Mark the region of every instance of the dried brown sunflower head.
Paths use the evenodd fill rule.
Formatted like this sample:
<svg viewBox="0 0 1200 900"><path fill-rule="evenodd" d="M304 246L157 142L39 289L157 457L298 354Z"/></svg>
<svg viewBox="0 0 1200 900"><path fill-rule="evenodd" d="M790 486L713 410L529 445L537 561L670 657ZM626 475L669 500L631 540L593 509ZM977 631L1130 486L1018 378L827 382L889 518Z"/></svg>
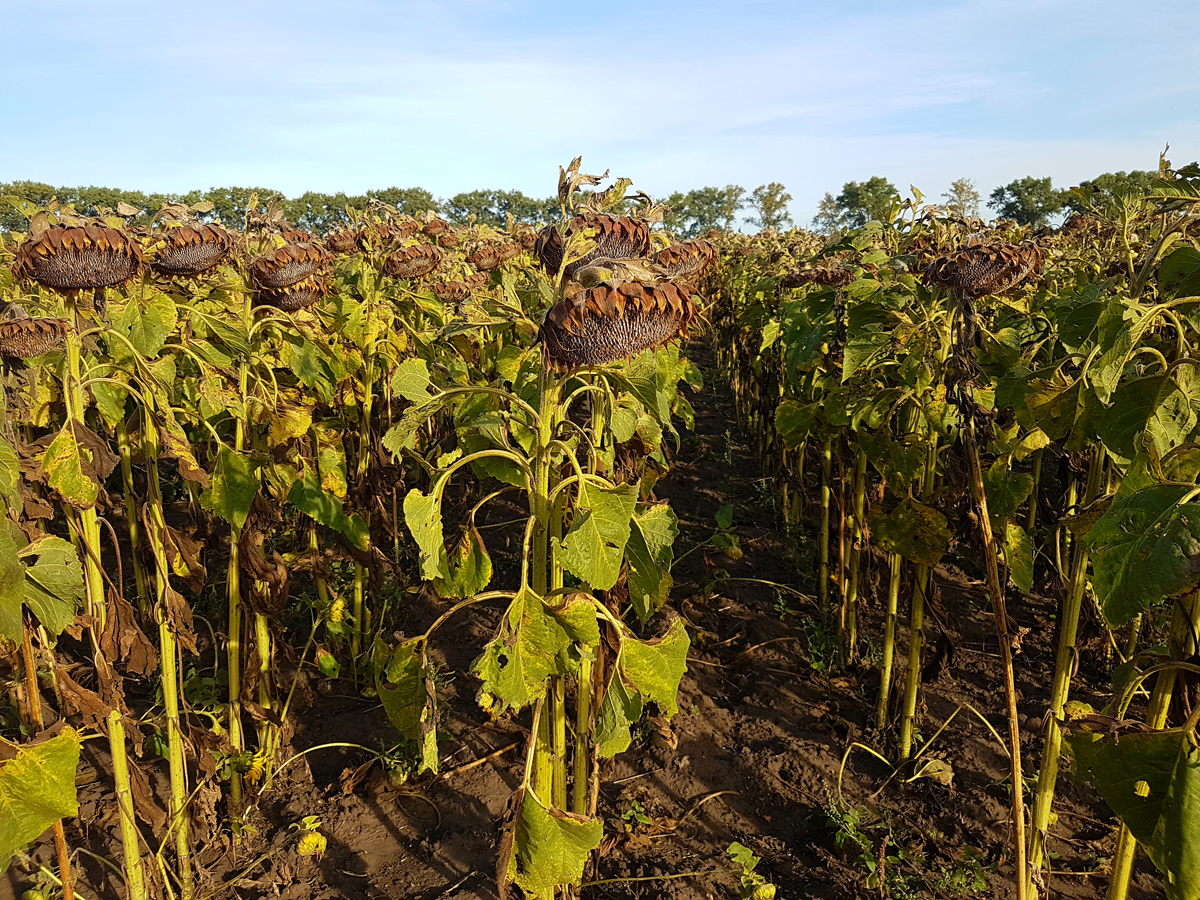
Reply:
<svg viewBox="0 0 1200 900"><path fill-rule="evenodd" d="M60 290L99 289L123 283L139 273L144 265L141 245L121 229L100 225L70 226L55 224L36 237L29 236L18 248L13 268L14 275Z"/></svg>
<svg viewBox="0 0 1200 900"><path fill-rule="evenodd" d="M546 362L560 370L570 370L585 366L599 365L631 356L644 350L658 347L676 338L686 336L687 330L698 314L692 295L684 288L668 282L656 283L625 282L619 285L602 284L591 288L574 287L565 298L549 310L539 330L539 339L544 344Z"/></svg>
<svg viewBox="0 0 1200 900"><path fill-rule="evenodd" d="M448 303L460 303L470 299L472 292L472 287L463 281L455 280L434 282L430 287L439 300Z"/></svg>
<svg viewBox="0 0 1200 900"><path fill-rule="evenodd" d="M0 358L26 359L41 355L65 343L66 338L72 329L69 321L62 318L30 318L22 307L14 304L8 307L0 319Z"/></svg>
<svg viewBox="0 0 1200 900"><path fill-rule="evenodd" d="M327 250L336 254L353 253L357 247L358 233L355 229L343 229L326 235L324 239L324 245Z"/></svg>
<svg viewBox="0 0 1200 900"><path fill-rule="evenodd" d="M324 259L324 253L318 245L310 243L298 243L285 245L254 260L250 267L250 276L256 287L275 290L291 286L303 281L316 273Z"/></svg>
<svg viewBox="0 0 1200 900"><path fill-rule="evenodd" d="M844 287L854 281L856 276L851 270L837 266L822 268L815 267L795 269L784 274L780 280L780 286L785 289L791 289L805 285L816 284L827 287Z"/></svg>
<svg viewBox="0 0 1200 900"><path fill-rule="evenodd" d="M573 261L566 266L566 274L569 278L580 268L597 258L620 259L640 258L646 255L650 248L649 226L646 222L626 216L620 217L604 214L585 212L575 217L568 225L568 237L589 228L596 230L592 240L596 246L581 258ZM547 273L556 276L563 262L564 240L555 226L547 226L538 233L533 252Z"/></svg>
<svg viewBox="0 0 1200 900"><path fill-rule="evenodd" d="M387 258L384 265L384 273L390 277L412 279L421 277L435 270L441 262L443 252L431 244L419 244L397 251Z"/></svg>
<svg viewBox="0 0 1200 900"><path fill-rule="evenodd" d="M285 242L289 244L314 243L314 239L310 233L299 229L287 223L283 223L279 233Z"/></svg>
<svg viewBox="0 0 1200 900"><path fill-rule="evenodd" d="M710 241L703 239L692 239L665 248L653 256L654 263L664 270L668 277L685 277L701 271L717 259L718 254L716 246Z"/></svg>
<svg viewBox="0 0 1200 900"><path fill-rule="evenodd" d="M506 258L502 254L503 248L497 245L484 245L466 257L466 261L479 271L490 271L500 266Z"/></svg>
<svg viewBox="0 0 1200 900"><path fill-rule="evenodd" d="M155 271L166 275L184 277L194 277L212 270L226 258L233 248L233 237L221 226L204 224L191 224L169 229L160 237L151 266Z"/></svg>
<svg viewBox="0 0 1200 900"><path fill-rule="evenodd" d="M452 230L448 222L439 218L434 218L425 224L422 230L427 237L436 238Z"/></svg>
<svg viewBox="0 0 1200 900"><path fill-rule="evenodd" d="M272 306L287 312L292 312L309 307L318 301L326 292L324 281L317 275L312 275L296 283L280 288L261 288L254 294L254 306Z"/></svg>
<svg viewBox="0 0 1200 900"><path fill-rule="evenodd" d="M1021 244L993 243L972 246L953 254L936 258L925 267L923 275L927 285L951 289L959 298L972 299L1002 293L1018 286L1031 276L1040 272L1045 262L1045 253L1036 243L1026 242Z"/></svg>

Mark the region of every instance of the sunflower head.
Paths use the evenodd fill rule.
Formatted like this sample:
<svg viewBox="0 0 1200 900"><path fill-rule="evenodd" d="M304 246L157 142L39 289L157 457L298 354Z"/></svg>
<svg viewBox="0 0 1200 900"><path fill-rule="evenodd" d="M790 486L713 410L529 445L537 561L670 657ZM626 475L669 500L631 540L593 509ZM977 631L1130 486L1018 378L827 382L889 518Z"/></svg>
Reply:
<svg viewBox="0 0 1200 900"><path fill-rule="evenodd" d="M141 245L123 230L104 225L53 225L36 237L30 236L18 248L13 268L15 275L58 290L98 289L122 284L137 275L144 265Z"/></svg>

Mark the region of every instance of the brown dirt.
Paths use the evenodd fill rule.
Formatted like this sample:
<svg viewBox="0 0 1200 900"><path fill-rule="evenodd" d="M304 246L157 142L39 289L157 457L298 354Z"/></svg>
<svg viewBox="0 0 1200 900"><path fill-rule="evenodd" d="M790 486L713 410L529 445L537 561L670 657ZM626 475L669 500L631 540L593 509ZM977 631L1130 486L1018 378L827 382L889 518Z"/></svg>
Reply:
<svg viewBox="0 0 1200 900"><path fill-rule="evenodd" d="M952 785L903 774L887 783L888 767L859 749L846 764L839 807L839 766L850 741L863 743L894 759L894 738L872 728L879 673L870 663L827 669L829 629L811 598L813 546L804 534L785 535L753 452L735 424L722 380L709 370L707 389L695 396L696 432L684 435L671 475L658 486L681 519L680 556L712 535L716 510L731 502L744 556L737 561L709 548L690 553L677 567L671 607L687 619L694 642L670 739L647 728L629 752L604 765L600 812L607 822L604 852L586 876L591 882L708 872L669 880L621 881L584 888L586 898L737 896L724 848L736 839L764 858L759 870L788 898L1010 897L1011 862L1007 852L1007 761L987 729L964 710L940 736L930 754L953 767ZM519 776L519 748L466 770L456 768L523 741L527 714L515 723L490 723L474 704L475 684L464 672L495 626L498 608L471 608L434 643L454 678L446 687L443 753L449 775L394 787L376 765L353 790L342 789L342 776L372 759L365 751L342 748L317 749L286 768L246 820L251 828L235 853L220 826L227 812L213 808L195 827L204 898L460 898L495 898L495 855L501 815ZM929 672L918 729L926 739L964 701L973 705L1003 734L1003 695L991 619L980 585L955 568L938 570L939 595L927 627ZM1115 822L1094 793L1063 776L1052 850L1056 853L1049 897L1101 898ZM292 745L297 751L332 741L389 747L395 736L376 702L356 695L351 681L308 678L298 688ZM1012 619L1030 630L1016 659L1028 773L1038 764L1040 725L1053 669L1054 599L1038 596L1014 604ZM68 823L68 841L112 861L118 858L111 779L101 740L87 743L80 772L81 817ZM89 900L124 895L120 879L89 856L79 855L81 895ZM879 642L882 561L869 563L862 629L868 658ZM307 815L319 816L330 842L323 860L297 856L294 824ZM406 596L396 628L413 634L446 607L424 593ZM1099 653L1085 651L1076 697L1103 696L1107 679ZM17 862L0 881L0 899L18 895L30 882L29 869ZM868 887L864 850L876 855L887 842L884 888ZM1131 897L1156 898L1162 892L1143 859ZM502 580L509 536L499 530L488 539ZM624 832L621 816L636 803L653 822ZM856 810L861 847L839 824L838 810ZM52 858L47 834L33 854L40 861ZM904 664L900 648L895 695L901 694ZM161 765L153 773L161 796L164 776ZM697 346L692 355L703 364L708 354ZM977 870L986 886L969 887ZM896 645L908 643L902 621Z"/></svg>

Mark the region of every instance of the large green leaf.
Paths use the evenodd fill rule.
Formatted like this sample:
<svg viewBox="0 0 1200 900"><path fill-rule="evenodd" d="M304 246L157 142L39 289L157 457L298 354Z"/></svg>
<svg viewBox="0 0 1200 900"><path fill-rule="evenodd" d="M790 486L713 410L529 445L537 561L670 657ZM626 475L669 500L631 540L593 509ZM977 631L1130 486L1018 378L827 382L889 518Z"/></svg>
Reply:
<svg viewBox="0 0 1200 900"><path fill-rule="evenodd" d="M422 752L419 772L438 772L438 758L436 738L437 711L435 695L428 671L423 665L420 640L412 640L400 644L390 654L384 642L377 640L374 651L377 691L388 719L403 737L416 743Z"/></svg>
<svg viewBox="0 0 1200 900"><path fill-rule="evenodd" d="M1094 587L1102 612L1111 627L1127 624L1136 615L1167 599L1192 589L1200 582L1200 503L1184 501L1196 485L1167 483L1155 485L1117 497L1084 538L1093 551Z"/></svg>
<svg viewBox="0 0 1200 900"><path fill-rule="evenodd" d="M1119 386L1113 395L1112 404L1099 415L1096 422L1097 433L1106 446L1115 456L1131 460L1138 452L1136 441L1143 433L1154 442L1158 455L1163 456L1176 447L1184 443L1197 424L1197 416L1190 399L1173 377L1156 375L1126 381Z"/></svg>
<svg viewBox="0 0 1200 900"><path fill-rule="evenodd" d="M1159 288L1165 297L1184 297L1200 295L1200 251L1191 246L1183 246L1172 251L1161 261L1158 282Z"/></svg>
<svg viewBox="0 0 1200 900"><path fill-rule="evenodd" d="M786 449L794 449L804 443L808 437L820 408L820 404L802 404L792 399L780 401L775 412L775 427Z"/></svg>
<svg viewBox="0 0 1200 900"><path fill-rule="evenodd" d="M315 473L310 469L291 486L287 501L322 525L340 532L358 549L365 551L371 546L369 529L362 517L357 514L348 515L344 514L342 500L322 487Z"/></svg>
<svg viewBox="0 0 1200 900"><path fill-rule="evenodd" d="M512 849L506 877L517 884L531 900L555 900L559 885L574 885L579 883L589 854L598 847L603 835L603 824L598 818L588 818L544 807L531 790L526 790L515 826Z"/></svg>
<svg viewBox="0 0 1200 900"><path fill-rule="evenodd" d="M543 693L549 676L573 674L578 668L578 655L571 650L576 645L593 646L600 641L595 609L590 600L580 594L568 597L561 606L551 609L532 591L525 589L514 598L500 624L497 634L471 666L471 671L482 680L480 699L497 714L509 708L518 709L532 702Z"/></svg>
<svg viewBox="0 0 1200 900"><path fill-rule="evenodd" d="M989 468L984 477L984 484L989 515L995 518L1004 518L1014 516L1033 491L1033 478L1029 474L1012 472L1004 459L998 459Z"/></svg>
<svg viewBox="0 0 1200 900"><path fill-rule="evenodd" d="M596 736L597 753L604 758L626 750L631 742L631 727L640 719L646 703L654 702L668 720L676 712L679 685L687 666L687 656L690 640L681 619L675 619L666 635L659 640L646 642L627 637L622 638L616 666L608 685L597 717Z"/></svg>
<svg viewBox="0 0 1200 900"><path fill-rule="evenodd" d="M463 529L459 539L447 557L450 575L448 579L434 578L434 586L440 597L448 598L466 598L482 591L491 581L493 567L480 533L474 526Z"/></svg>
<svg viewBox="0 0 1200 900"><path fill-rule="evenodd" d="M112 322L113 329L127 338L134 348L145 357L152 358L156 356L175 327L177 319L176 305L167 295L153 290L149 296L132 296L126 304L113 315ZM112 341L113 355L118 359L128 357L128 349L122 340Z"/></svg>
<svg viewBox="0 0 1200 900"><path fill-rule="evenodd" d="M577 512L571 529L561 541L555 540L559 560L568 571L596 590L610 590L617 582L638 494L637 486L631 485L609 488L585 482L580 488Z"/></svg>
<svg viewBox="0 0 1200 900"><path fill-rule="evenodd" d="M639 620L644 624L647 619L661 608L668 598L672 584L671 567L673 560L673 544L678 532L678 519L666 503L649 507L633 517L629 539L625 550L628 567L628 582L629 596Z"/></svg>
<svg viewBox="0 0 1200 900"><path fill-rule="evenodd" d="M5 872L14 856L39 836L58 819L77 816L78 808L75 780L81 742L75 730L66 726L60 735L43 742L18 748L16 757L0 765L0 873Z"/></svg>
<svg viewBox="0 0 1200 900"><path fill-rule="evenodd" d="M83 449L75 435L75 423L69 420L46 449L42 461L49 485L60 494L67 503L79 508L92 507L98 496L98 485L84 471Z"/></svg>
<svg viewBox="0 0 1200 900"><path fill-rule="evenodd" d="M426 403L434 397L429 388L433 387L428 367L424 360L416 357L405 360L397 367L391 383L392 389L396 394L416 404Z"/></svg>
<svg viewBox="0 0 1200 900"><path fill-rule="evenodd" d="M19 461L13 446L0 436L0 500L4 503L8 510L19 510L21 506L19 487L21 479Z"/></svg>
<svg viewBox="0 0 1200 900"><path fill-rule="evenodd" d="M45 535L30 543L18 552L18 556L25 566L24 577L23 600L50 634L57 636L72 623L85 593L83 570L74 546L70 542L55 536Z"/></svg>
<svg viewBox="0 0 1200 900"><path fill-rule="evenodd" d="M0 518L0 635L18 643L22 637L22 614L25 586L25 567L18 557L19 549L24 545L24 538L14 522L6 518Z"/></svg>
<svg viewBox="0 0 1200 900"><path fill-rule="evenodd" d="M224 444L219 450L210 488L203 493L202 502L215 515L229 522L238 529L243 527L254 499L259 489L257 474L258 465L251 457L237 452Z"/></svg>
<svg viewBox="0 0 1200 900"><path fill-rule="evenodd" d="M951 534L946 518L941 512L908 496L889 514L883 515L873 510L871 516L871 527L872 535L882 549L895 553L917 564L931 567L936 565L948 550Z"/></svg>
<svg viewBox="0 0 1200 900"><path fill-rule="evenodd" d="M1074 758L1074 773L1093 785L1138 841L1163 875L1167 900L1200 900L1200 751L1181 730L1154 733L1114 735L1075 731L1066 737Z"/></svg>
<svg viewBox="0 0 1200 900"><path fill-rule="evenodd" d="M406 496L403 506L406 523L419 549L420 557L421 577L426 580L448 580L450 576L448 556L445 550L440 502L440 495L436 492L427 496L414 487Z"/></svg>

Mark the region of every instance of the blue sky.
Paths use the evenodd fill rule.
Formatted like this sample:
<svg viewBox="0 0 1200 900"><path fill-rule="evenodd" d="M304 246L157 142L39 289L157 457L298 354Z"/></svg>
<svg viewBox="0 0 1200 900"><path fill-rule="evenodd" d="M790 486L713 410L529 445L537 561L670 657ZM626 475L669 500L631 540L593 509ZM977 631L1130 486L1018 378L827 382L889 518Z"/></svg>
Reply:
<svg viewBox="0 0 1200 900"><path fill-rule="evenodd" d="M273 187L288 194L421 185L440 197L481 187L516 188L538 197L553 193L559 165L582 153L586 172L610 169L655 196L705 185L784 183L792 194L795 221L808 223L823 192L878 174L936 198L956 176L972 177L982 194L1018 176L1050 176L1062 187L1104 171L1152 167L1166 142L1177 165L1200 156L1200 2L1036 2L666 2L550 3L515 0L226 2L155 3L0 0L6 79L0 98L0 182L16 179L169 191L233 184Z"/></svg>

